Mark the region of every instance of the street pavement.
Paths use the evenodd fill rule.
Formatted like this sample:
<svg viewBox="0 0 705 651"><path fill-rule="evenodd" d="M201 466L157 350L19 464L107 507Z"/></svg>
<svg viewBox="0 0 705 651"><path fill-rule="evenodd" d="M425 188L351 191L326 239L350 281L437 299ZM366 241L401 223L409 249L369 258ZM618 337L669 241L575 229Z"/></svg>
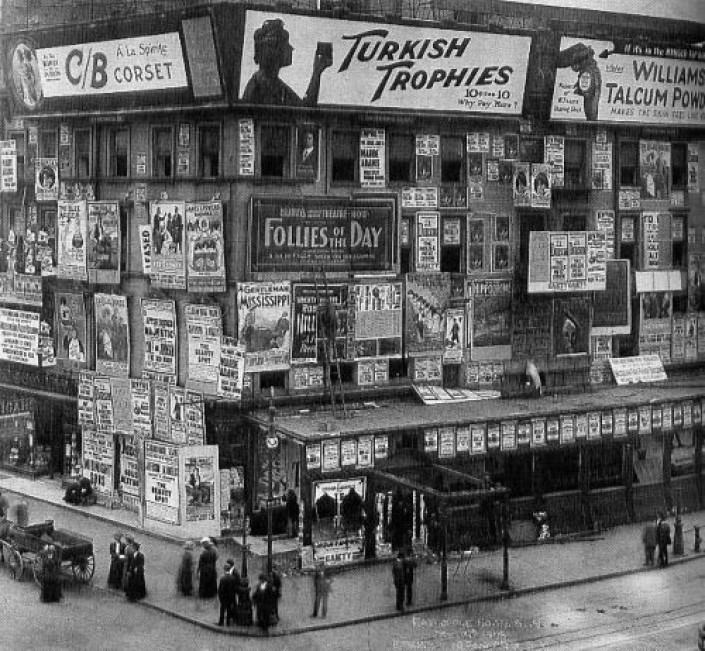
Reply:
<svg viewBox="0 0 705 651"><path fill-rule="evenodd" d="M390 563L377 563L334 572L328 612L326 619L311 617L313 598L313 581L310 574L297 573L284 576L279 624L269 630L270 636L306 632L406 615L456 605L495 600L636 573L669 571L643 567L644 555L641 540L642 522L613 528L584 539L559 540L509 549L509 588L502 590L503 550L473 552L469 557L452 555L448 559L448 600L441 601L441 565L420 559L415 578L413 605L402 614L396 611ZM101 506L77 507L67 505L62 501L63 491L58 481L43 479L35 480L0 473L0 488L12 505L22 496L29 498L30 508L29 520L33 523L52 517L57 528L71 529L93 538L96 566L92 589L109 591L106 585L109 565L109 544L115 531L135 532L146 558L146 579L148 595L140 604L214 631L234 635L261 635L256 627L218 627L215 623L218 617L217 599L203 600L196 597L184 597L176 593L175 576L182 553L182 540L139 530L136 514L119 509L111 510ZM705 553L693 551L694 538L693 525L705 525L705 511L683 514L685 555L671 558L672 564L700 560ZM223 539L218 546L219 571L227 558L233 558L239 570L241 561L238 545ZM252 587L266 559L250 557L248 573Z"/></svg>

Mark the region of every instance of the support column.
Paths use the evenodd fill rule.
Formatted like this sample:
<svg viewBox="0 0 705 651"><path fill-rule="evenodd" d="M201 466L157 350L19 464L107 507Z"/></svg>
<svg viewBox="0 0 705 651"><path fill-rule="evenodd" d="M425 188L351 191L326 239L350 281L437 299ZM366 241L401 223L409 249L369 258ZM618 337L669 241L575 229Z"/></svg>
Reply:
<svg viewBox="0 0 705 651"><path fill-rule="evenodd" d="M673 432L664 432L663 437L663 454L662 458L663 490L664 501L668 510L673 509L673 500L671 484L671 461L673 437Z"/></svg>
<svg viewBox="0 0 705 651"><path fill-rule="evenodd" d="M623 461L622 466L623 480L623 484L625 491L625 503L628 517L631 522L635 521L636 517L634 508L633 493L633 476L634 472L633 463L633 456L634 452L632 443L626 443L623 447Z"/></svg>
<svg viewBox="0 0 705 651"><path fill-rule="evenodd" d="M592 513L590 494L590 479L589 475L590 453L589 448L581 443L578 449L579 456L578 479L583 526L584 530L592 530L594 525Z"/></svg>
<svg viewBox="0 0 705 651"><path fill-rule="evenodd" d="M693 431L694 451L694 466L696 477L696 483L698 498L698 505L700 510L704 507L703 484L703 478L702 474L703 466L702 450L703 436L703 428L700 426L695 426Z"/></svg>

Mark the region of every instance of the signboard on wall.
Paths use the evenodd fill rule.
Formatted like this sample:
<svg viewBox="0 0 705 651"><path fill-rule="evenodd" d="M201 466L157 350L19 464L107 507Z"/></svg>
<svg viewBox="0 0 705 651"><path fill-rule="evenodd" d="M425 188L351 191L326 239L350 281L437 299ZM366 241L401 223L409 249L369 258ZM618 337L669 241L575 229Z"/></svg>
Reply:
<svg viewBox="0 0 705 651"><path fill-rule="evenodd" d="M263 198L253 198L251 206L250 243L250 267L252 272L320 272L322 268L326 271L387 271L393 268L395 207L392 200L359 200L306 198L293 201L288 198Z"/></svg>
<svg viewBox="0 0 705 651"><path fill-rule="evenodd" d="M416 252L415 269L418 271L440 271L440 213L436 212L418 212L416 215Z"/></svg>
<svg viewBox="0 0 705 651"><path fill-rule="evenodd" d="M144 446L145 480L145 517L155 520L175 524L179 524L179 506L178 447L167 443L152 441L145 441Z"/></svg>
<svg viewBox="0 0 705 651"><path fill-rule="evenodd" d="M705 62L697 60L701 50L683 48L675 52L673 48L664 49L655 45L563 37L560 44L551 110L551 120L586 121L651 124L666 126L705 125L705 109L700 101Z"/></svg>
<svg viewBox="0 0 705 651"><path fill-rule="evenodd" d="M522 108L531 37L444 29L437 26L429 27L409 26L292 15L250 10L246 15L240 77L239 99L245 103L291 105L335 105L438 111L459 111L481 114L520 115ZM275 84L265 84L255 56L255 41L276 40L284 47L293 49L292 64L281 69ZM312 72L312 62L317 58L321 62Z"/></svg>
<svg viewBox="0 0 705 651"><path fill-rule="evenodd" d="M39 313L0 307L0 359L32 366L38 366L39 333L40 319Z"/></svg>
<svg viewBox="0 0 705 651"><path fill-rule="evenodd" d="M220 496L219 469L218 450L217 446L188 446L179 450L182 461L182 480L184 487L184 499L185 522L214 521L217 513L219 520Z"/></svg>

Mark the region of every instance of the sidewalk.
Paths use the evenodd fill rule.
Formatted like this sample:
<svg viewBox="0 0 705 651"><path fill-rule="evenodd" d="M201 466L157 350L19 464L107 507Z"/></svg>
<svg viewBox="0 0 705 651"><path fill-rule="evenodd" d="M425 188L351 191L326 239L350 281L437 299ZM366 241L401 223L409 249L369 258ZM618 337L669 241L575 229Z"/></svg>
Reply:
<svg viewBox="0 0 705 651"><path fill-rule="evenodd" d="M642 523L615 527L589 540L577 540L562 544L557 542L513 548L509 552L509 590L500 590L503 569L502 550L478 552L467 561L451 555L448 561L448 601L440 602L440 565L420 561L416 574L414 604L405 613L411 613L486 600L495 600L638 572L655 570L643 567L644 556L641 541ZM305 632L400 616L395 609L395 600L389 563L380 563L334 573L327 619L312 618L313 588L311 575L302 574L284 576L279 624L269 630L271 636ZM143 605L222 634L253 636L261 634L255 626L248 629L234 626L226 629L215 626L218 614L217 600L186 598L176 594L174 577L182 551L180 540L140 531L139 536L146 559L148 595ZM109 562L108 545L114 529L139 529L136 514L121 510L110 510L99 506L71 508L62 501L63 492L56 481L28 479L0 474L0 489L8 494L12 503L15 492L43 503L43 509L58 507L87 516L83 533L93 536L96 559L96 572L92 582L94 589L105 590ZM683 515L685 556L671 558L673 564L704 558L705 554L692 552L694 538L692 526L705 523L705 510ZM226 558L233 558L240 570L239 547L222 544L218 548L220 570ZM248 574L253 587L263 559L251 559ZM41 507L30 513L32 522L43 517ZM673 537L673 518L670 522Z"/></svg>

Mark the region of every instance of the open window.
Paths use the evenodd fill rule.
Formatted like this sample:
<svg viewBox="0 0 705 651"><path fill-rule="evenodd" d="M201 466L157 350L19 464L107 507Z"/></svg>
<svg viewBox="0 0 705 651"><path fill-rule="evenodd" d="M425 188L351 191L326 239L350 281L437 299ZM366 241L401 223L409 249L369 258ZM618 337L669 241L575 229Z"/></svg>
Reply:
<svg viewBox="0 0 705 651"><path fill-rule="evenodd" d="M172 177L173 173L173 131L172 127L154 127L152 131L152 166L153 176L157 177L166 178Z"/></svg>

